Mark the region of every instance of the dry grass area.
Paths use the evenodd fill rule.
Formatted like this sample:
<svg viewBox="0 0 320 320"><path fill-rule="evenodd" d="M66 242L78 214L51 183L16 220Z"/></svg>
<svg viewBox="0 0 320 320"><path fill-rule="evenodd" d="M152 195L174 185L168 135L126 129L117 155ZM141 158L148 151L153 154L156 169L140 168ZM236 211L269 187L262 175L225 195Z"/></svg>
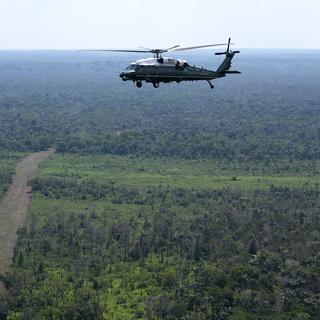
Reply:
<svg viewBox="0 0 320 320"><path fill-rule="evenodd" d="M28 206L31 198L30 189L28 185L28 181L36 176L37 174L40 163L48 158L53 153L52 149L48 151L37 152L31 154L18 163L13 181L5 197L0 205L0 273L3 273L9 270L12 261L13 251L17 237L16 231L24 224L27 216ZM0 281L0 294L4 291L4 287Z"/></svg>

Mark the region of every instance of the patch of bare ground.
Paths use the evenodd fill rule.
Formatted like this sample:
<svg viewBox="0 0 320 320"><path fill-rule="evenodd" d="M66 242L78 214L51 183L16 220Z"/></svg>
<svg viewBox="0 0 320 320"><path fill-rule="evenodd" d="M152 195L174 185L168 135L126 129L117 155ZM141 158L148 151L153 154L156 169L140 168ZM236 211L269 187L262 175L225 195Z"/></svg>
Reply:
<svg viewBox="0 0 320 320"><path fill-rule="evenodd" d="M11 184L3 200L0 204L0 275L10 270L10 266L12 262L14 248L17 238L17 230L25 224L28 208L31 197L31 189L28 185L28 181L36 177L40 163L47 159L53 152L53 150L32 153L17 164L16 171ZM5 293L5 288L2 282L0 280L0 296Z"/></svg>

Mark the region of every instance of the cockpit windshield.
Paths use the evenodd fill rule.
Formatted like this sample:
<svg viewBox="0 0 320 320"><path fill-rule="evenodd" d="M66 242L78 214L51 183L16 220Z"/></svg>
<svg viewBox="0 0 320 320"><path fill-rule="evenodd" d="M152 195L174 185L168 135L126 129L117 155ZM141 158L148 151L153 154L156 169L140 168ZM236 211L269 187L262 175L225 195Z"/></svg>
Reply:
<svg viewBox="0 0 320 320"><path fill-rule="evenodd" d="M135 66L134 64L130 64L125 70L134 70Z"/></svg>

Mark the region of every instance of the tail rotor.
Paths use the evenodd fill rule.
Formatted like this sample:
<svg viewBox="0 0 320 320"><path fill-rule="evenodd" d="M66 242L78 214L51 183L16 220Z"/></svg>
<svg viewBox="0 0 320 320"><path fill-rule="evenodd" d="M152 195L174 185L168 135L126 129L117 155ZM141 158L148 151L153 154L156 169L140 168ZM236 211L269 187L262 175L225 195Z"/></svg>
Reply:
<svg viewBox="0 0 320 320"><path fill-rule="evenodd" d="M232 44L231 42L231 38L229 38L227 45L227 50L224 52L218 52L214 54L217 55L227 55L227 56L231 54L233 55L237 53L240 53L240 51L234 51L230 50L230 45Z"/></svg>
<svg viewBox="0 0 320 320"><path fill-rule="evenodd" d="M231 66L231 62L235 54L240 53L240 51L236 50L234 51L230 49L231 42L231 38L229 38L227 45L227 50L224 52L218 52L214 54L217 55L224 55L226 56L224 60L217 70L217 72L222 74L222 76L226 75L227 74L234 74L241 73L238 71L230 71Z"/></svg>

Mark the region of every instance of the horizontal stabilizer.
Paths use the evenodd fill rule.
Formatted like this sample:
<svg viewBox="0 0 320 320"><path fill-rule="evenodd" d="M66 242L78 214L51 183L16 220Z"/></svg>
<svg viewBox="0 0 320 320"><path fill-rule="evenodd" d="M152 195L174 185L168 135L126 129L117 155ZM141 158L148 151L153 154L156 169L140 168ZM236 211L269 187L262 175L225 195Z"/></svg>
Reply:
<svg viewBox="0 0 320 320"><path fill-rule="evenodd" d="M241 74L241 72L239 71L225 71L222 73L229 74Z"/></svg>

